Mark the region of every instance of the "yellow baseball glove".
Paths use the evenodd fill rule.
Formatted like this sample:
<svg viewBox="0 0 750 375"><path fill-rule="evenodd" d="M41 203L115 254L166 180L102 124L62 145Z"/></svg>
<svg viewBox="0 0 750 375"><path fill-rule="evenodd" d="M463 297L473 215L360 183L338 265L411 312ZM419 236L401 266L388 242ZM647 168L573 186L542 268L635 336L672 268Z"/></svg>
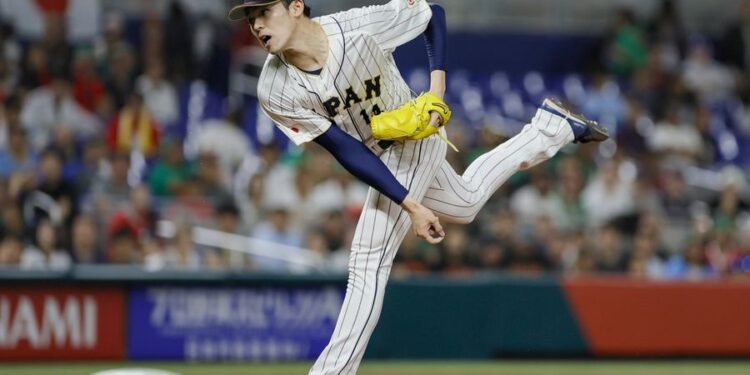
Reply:
<svg viewBox="0 0 750 375"><path fill-rule="evenodd" d="M441 126L447 125L451 116L451 111L444 101L437 96L429 92L425 92L395 110L387 111L371 117L371 128L374 138L382 140L418 140L436 134L450 145L453 149L457 151L454 145L439 133L439 127L430 126L430 112L435 111L441 118Z"/></svg>

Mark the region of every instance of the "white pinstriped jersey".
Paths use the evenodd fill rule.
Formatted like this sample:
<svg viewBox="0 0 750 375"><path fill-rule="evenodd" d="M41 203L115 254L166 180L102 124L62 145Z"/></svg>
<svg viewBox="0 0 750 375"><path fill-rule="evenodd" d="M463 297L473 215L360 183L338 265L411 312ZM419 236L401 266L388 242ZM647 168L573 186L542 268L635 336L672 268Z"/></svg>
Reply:
<svg viewBox="0 0 750 375"><path fill-rule="evenodd" d="M269 55L262 71L258 86L258 93L262 109L296 145L310 141L325 132L333 122L346 132L374 150L378 150L370 130L369 119L373 114L397 108L412 97L411 91L399 72L392 56L394 49L423 33L431 17L431 10L425 0L392 0L388 4L358 8L312 19L321 25L328 36L329 54L319 75L307 73L289 64L279 55Z"/></svg>

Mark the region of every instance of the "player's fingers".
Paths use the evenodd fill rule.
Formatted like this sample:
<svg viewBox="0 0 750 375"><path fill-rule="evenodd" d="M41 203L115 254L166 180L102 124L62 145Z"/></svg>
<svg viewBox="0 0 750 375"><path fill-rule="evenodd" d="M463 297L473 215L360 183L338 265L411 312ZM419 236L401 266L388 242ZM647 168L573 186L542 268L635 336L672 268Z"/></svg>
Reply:
<svg viewBox="0 0 750 375"><path fill-rule="evenodd" d="M432 228L428 223L427 225L416 228L415 229L415 234L420 238L421 238L431 244L435 244L436 243L431 233L431 228Z"/></svg>
<svg viewBox="0 0 750 375"><path fill-rule="evenodd" d="M429 241L431 244L436 244L441 242L444 238L444 236L441 236L432 230L431 230L430 234Z"/></svg>
<svg viewBox="0 0 750 375"><path fill-rule="evenodd" d="M422 237L424 240L431 244L437 244L441 242L443 238L444 237L435 237L428 232L425 236Z"/></svg>
<svg viewBox="0 0 750 375"><path fill-rule="evenodd" d="M424 235L424 231L418 225L414 224L412 228L415 235L419 237L423 237Z"/></svg>
<svg viewBox="0 0 750 375"><path fill-rule="evenodd" d="M441 126L442 122L442 117L436 112L431 110L430 115L431 115L430 122L430 126L437 127Z"/></svg>
<svg viewBox="0 0 750 375"><path fill-rule="evenodd" d="M432 238L434 238L442 240L445 236L445 232L441 229L436 229L434 226L430 228L430 234Z"/></svg>
<svg viewBox="0 0 750 375"><path fill-rule="evenodd" d="M436 234L437 235L441 237L445 237L445 233L441 224L440 223L438 218L434 218L436 219L432 222L432 227Z"/></svg>
<svg viewBox="0 0 750 375"><path fill-rule="evenodd" d="M430 222L428 230L429 236L429 243L434 244L441 242L445 236L445 233L437 217L434 217Z"/></svg>

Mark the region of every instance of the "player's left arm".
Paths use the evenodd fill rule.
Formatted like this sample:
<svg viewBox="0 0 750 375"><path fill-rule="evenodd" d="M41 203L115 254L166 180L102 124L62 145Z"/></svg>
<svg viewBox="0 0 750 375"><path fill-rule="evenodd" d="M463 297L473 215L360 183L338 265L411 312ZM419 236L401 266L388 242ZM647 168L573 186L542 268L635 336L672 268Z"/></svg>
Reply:
<svg viewBox="0 0 750 375"><path fill-rule="evenodd" d="M431 17L431 9L426 0L391 0L387 4L355 8L333 15L336 20L340 22L345 31L356 31L361 32L373 38L383 50L390 53L397 47L414 39L423 33Z"/></svg>
<svg viewBox="0 0 750 375"><path fill-rule="evenodd" d="M423 34L431 73L430 88L430 92L443 99L446 89L446 65L447 43L447 30L445 10L441 5L434 3L429 3L432 15ZM435 126L439 126L440 116L433 112L431 118L430 125Z"/></svg>

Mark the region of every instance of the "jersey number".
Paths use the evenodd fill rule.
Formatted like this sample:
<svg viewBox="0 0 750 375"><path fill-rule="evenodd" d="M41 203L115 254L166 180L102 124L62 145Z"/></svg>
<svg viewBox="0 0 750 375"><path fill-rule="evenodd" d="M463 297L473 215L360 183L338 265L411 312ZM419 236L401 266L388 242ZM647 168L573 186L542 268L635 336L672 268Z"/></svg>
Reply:
<svg viewBox="0 0 750 375"><path fill-rule="evenodd" d="M360 113L360 114L367 124L370 125L370 117L365 109L363 109ZM373 116L381 113L381 111L377 104L373 105L372 110L371 112Z"/></svg>

